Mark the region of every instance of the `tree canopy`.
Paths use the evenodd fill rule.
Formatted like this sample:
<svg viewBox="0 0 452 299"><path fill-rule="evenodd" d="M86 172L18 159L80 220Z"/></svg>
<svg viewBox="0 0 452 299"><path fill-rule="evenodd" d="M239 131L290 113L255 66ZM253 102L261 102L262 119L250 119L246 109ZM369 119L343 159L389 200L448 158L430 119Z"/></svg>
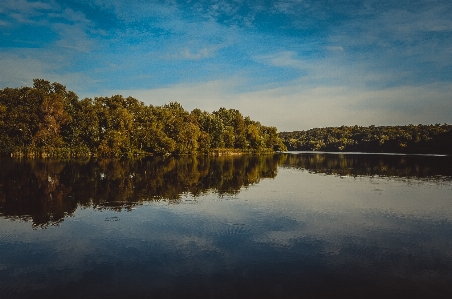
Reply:
<svg viewBox="0 0 452 299"><path fill-rule="evenodd" d="M46 155L70 156L79 155L95 155L109 157L118 157L151 154L157 155L207 153L217 149L228 149L243 152L283 151L287 149L279 137L275 127L267 127L242 115L238 110L222 108L211 113L198 109L188 112L177 101L161 106L146 105L133 97L114 96L79 99L73 91L68 91L64 85L56 82L52 83L43 79L33 79L33 87L7 88L0 90L0 151L4 154L41 156Z"/></svg>
<svg viewBox="0 0 452 299"><path fill-rule="evenodd" d="M430 154L452 154L452 125L445 124L425 125L420 124L418 125L396 126L371 126L367 127L357 126L344 126L338 127L316 128L305 131L281 132L279 135L289 150L310 151L325 151L366 152L407 153Z"/></svg>

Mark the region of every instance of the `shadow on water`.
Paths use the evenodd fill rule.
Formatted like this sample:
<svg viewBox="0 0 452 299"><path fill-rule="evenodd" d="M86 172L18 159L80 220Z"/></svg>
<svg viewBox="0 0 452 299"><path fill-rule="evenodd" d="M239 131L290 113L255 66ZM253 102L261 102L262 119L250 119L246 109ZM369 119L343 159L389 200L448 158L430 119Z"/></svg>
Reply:
<svg viewBox="0 0 452 299"><path fill-rule="evenodd" d="M66 217L73 214L78 207L91 207L96 209L129 210L145 202L165 201L174 204L181 202L183 197L198 197L208 193L215 193L220 197L238 194L242 188L259 183L261 179L276 177L278 167L302 169L314 173L345 176L373 176L419 180L427 180L435 182L450 181L452 177L451 157L443 156L403 156L399 155L302 153L298 154L252 155L221 157L197 156L165 157L151 157L140 160L89 160L81 161L37 160L0 160L0 215L7 218L32 221L34 227L44 227L48 225L56 225Z"/></svg>

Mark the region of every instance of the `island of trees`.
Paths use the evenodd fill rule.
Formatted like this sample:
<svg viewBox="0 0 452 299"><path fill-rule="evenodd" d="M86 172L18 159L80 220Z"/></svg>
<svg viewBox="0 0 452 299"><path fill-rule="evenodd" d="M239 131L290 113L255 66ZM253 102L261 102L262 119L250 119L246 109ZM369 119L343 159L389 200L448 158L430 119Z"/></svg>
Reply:
<svg viewBox="0 0 452 299"><path fill-rule="evenodd" d="M146 105L133 97L114 96L79 99L73 91L68 91L64 85L56 82L52 83L43 79L33 79L33 87L7 88L0 90L0 151L1 155L26 156L86 156L91 155L107 157L129 157L137 155L159 155L205 153L224 154L250 152L270 152L287 150L279 136L276 127L267 126L242 115L238 110L221 108L211 113L197 109L187 113L179 103L174 102L161 106Z"/></svg>
<svg viewBox="0 0 452 299"><path fill-rule="evenodd" d="M357 126L344 126L338 127L316 128L304 131L285 132L281 132L280 136L289 150L302 151L364 152L387 153L405 153L428 154L452 154L452 125L444 124L436 124L434 125L381 126L371 126L367 127Z"/></svg>

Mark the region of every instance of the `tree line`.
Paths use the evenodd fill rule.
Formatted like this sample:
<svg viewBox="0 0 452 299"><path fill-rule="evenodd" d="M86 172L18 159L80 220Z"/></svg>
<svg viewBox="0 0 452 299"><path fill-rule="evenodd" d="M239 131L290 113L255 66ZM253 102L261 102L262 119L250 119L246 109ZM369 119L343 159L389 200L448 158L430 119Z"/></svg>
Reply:
<svg viewBox="0 0 452 299"><path fill-rule="evenodd" d="M79 99L73 91L68 91L64 85L56 82L52 83L43 79L33 79L33 87L7 88L0 90L0 150L2 154L37 156L77 156L92 155L108 157L117 157L152 154L157 155L206 153L213 152L249 152L282 151L286 149L275 127L267 126L242 115L238 110L222 108L211 113L198 109L188 112L177 101L161 106L146 105L133 97L114 96Z"/></svg>
<svg viewBox="0 0 452 299"><path fill-rule="evenodd" d="M326 151L367 152L408 153L431 154L452 154L452 125L445 124L425 125L418 125L396 126L371 126L367 127L359 126L346 126L336 127L316 128L304 131L284 132L279 133L281 138L289 150L310 151Z"/></svg>

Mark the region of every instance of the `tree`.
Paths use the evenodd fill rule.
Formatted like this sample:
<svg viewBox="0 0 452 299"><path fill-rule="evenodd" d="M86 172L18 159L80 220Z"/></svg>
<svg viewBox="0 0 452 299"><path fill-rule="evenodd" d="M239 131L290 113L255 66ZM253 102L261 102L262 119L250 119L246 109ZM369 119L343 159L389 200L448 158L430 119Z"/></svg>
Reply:
<svg viewBox="0 0 452 299"><path fill-rule="evenodd" d="M33 136L39 128L40 98L37 90L29 87L23 87L21 88L6 88L0 91L0 105L4 106L3 113L3 124L1 140L2 145L1 150L4 152L15 152L24 151L26 147L31 144Z"/></svg>
<svg viewBox="0 0 452 299"><path fill-rule="evenodd" d="M117 157L125 155L132 155L134 150L131 143L130 134L133 128L134 116L125 108L127 104L124 98L119 95L109 97L100 97L94 99L94 103L95 109L99 123L98 130L99 134L99 144L97 149L100 155Z"/></svg>
<svg viewBox="0 0 452 299"><path fill-rule="evenodd" d="M201 133L195 117L191 116L188 112L184 110L180 104L176 102L171 102L168 104L163 106L160 112L160 120L165 124L164 131L168 137L175 141L176 146L175 153L182 154L195 153L198 149L198 139Z"/></svg>
<svg viewBox="0 0 452 299"><path fill-rule="evenodd" d="M64 109L64 104L62 95L57 93L44 94L40 107L39 120L39 128L37 132L33 137L32 142L32 146L43 147L50 149L56 149L63 146L62 136L60 134L60 127L69 120L69 116Z"/></svg>

